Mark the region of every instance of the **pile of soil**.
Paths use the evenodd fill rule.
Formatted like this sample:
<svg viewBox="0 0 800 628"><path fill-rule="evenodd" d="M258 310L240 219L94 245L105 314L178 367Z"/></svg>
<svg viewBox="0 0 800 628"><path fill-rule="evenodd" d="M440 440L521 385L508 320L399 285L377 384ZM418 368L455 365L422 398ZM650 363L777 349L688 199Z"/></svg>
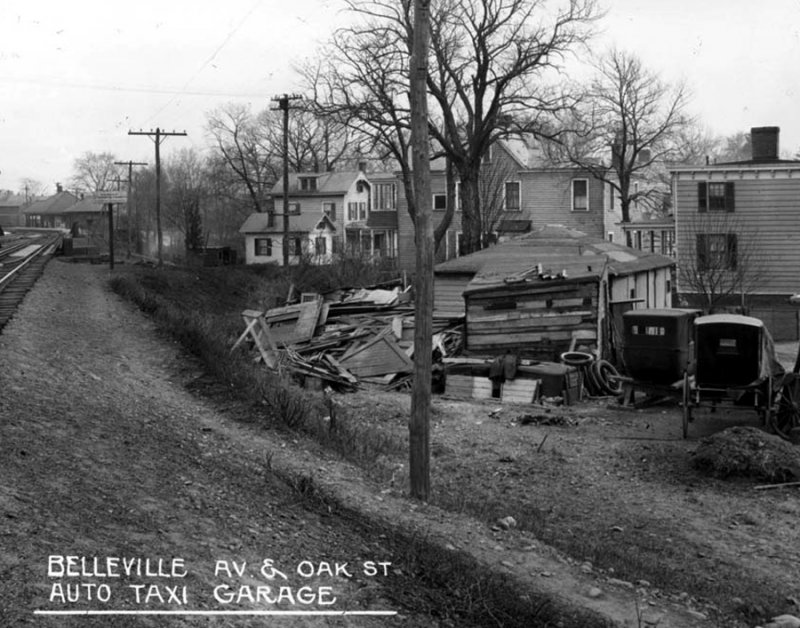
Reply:
<svg viewBox="0 0 800 628"><path fill-rule="evenodd" d="M702 440L693 457L693 463L696 468L718 478L743 477L770 482L788 482L800 480L800 448L754 427L746 426L735 426L712 435Z"/></svg>

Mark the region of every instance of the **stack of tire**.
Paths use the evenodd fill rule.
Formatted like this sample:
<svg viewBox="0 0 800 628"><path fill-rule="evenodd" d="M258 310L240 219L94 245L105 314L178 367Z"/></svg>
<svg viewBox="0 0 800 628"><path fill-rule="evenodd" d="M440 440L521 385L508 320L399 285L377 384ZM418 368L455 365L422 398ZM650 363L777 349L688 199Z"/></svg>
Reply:
<svg viewBox="0 0 800 628"><path fill-rule="evenodd" d="M593 354L577 351L569 351L561 354L560 358L563 363L577 368L581 376L583 387L587 395L594 397L607 396L619 396L622 392L622 387L617 369L609 362L602 359L596 359Z"/></svg>

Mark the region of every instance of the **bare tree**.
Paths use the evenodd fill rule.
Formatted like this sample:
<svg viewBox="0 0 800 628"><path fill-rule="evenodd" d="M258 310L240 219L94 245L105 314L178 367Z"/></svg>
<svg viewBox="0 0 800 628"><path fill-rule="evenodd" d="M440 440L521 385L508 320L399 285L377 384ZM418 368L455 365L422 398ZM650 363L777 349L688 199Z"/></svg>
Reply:
<svg viewBox="0 0 800 628"><path fill-rule="evenodd" d="M759 242L758 231L749 226L745 229L733 214L726 212L708 212L692 216L687 225L682 227L681 239L686 243L686 252L682 254L678 272L680 293L697 295L706 311L711 313L721 306L737 302L745 312L747 307L747 297L755 291L766 276L768 264Z"/></svg>
<svg viewBox="0 0 800 628"><path fill-rule="evenodd" d="M26 200L27 203L35 198L35 197L43 195L45 191L45 186L39 181L35 179L26 177L20 180L19 194L23 196Z"/></svg>
<svg viewBox="0 0 800 628"><path fill-rule="evenodd" d="M491 236L496 230L506 211L506 194L513 192L507 189L506 185L513 176L516 171L508 161L493 159L492 161L483 165L479 185L479 198L481 209L481 227L482 245L486 246ZM518 182L511 181L511 186ZM518 186L515 193L519 194ZM517 197L517 201L521 200Z"/></svg>
<svg viewBox="0 0 800 628"><path fill-rule="evenodd" d="M96 153L88 151L73 161L73 175L70 180L70 185L74 188L91 193L107 190L115 189L116 182L121 172L120 168L113 163L117 160L114 154L108 152Z"/></svg>
<svg viewBox="0 0 800 628"><path fill-rule="evenodd" d="M462 225L466 252L482 248L482 226L479 185L482 160L496 140L516 134L548 135L550 115L572 102L562 90L545 84L544 74L560 65L564 55L585 41L596 13L594 0L566 0L562 8L550 12L541 0L441 0L431 3L431 36L427 87L430 99L429 130L435 147L432 153L447 156L461 185ZM408 199L414 198L410 188L408 101L409 88L407 63L413 37L412 0L347 0L348 6L364 20L336 34L326 70L315 76L331 76L321 100L335 104L343 118L367 133L399 163ZM436 236L443 235L452 213L436 227ZM415 206L408 206L413 220Z"/></svg>
<svg viewBox="0 0 800 628"><path fill-rule="evenodd" d="M259 125L248 106L233 103L229 103L207 114L207 130L214 142L216 151L220 158L232 175L232 180L243 187L250 202L252 211L263 212L267 209L266 200L272 186L278 178L280 171L280 156L275 147L265 140L262 127Z"/></svg>
<svg viewBox="0 0 800 628"><path fill-rule="evenodd" d="M600 58L596 65L597 75L591 83L581 104L571 111L569 117L563 121L568 130L553 147L556 158L581 167L610 186L620 200L623 223L630 222L630 208L638 202L655 207L660 205L664 193L663 178L658 175L657 168L680 157L680 137L690 120L685 111L688 99L686 87L682 84L671 85L646 68L638 57L628 52L613 49ZM611 154L610 165L606 157Z"/></svg>
<svg viewBox="0 0 800 628"><path fill-rule="evenodd" d="M186 252L201 249L204 243L203 233L204 215L207 205L207 166L204 159L194 148L183 148L165 163L165 177L167 181L167 188L164 218L183 233Z"/></svg>

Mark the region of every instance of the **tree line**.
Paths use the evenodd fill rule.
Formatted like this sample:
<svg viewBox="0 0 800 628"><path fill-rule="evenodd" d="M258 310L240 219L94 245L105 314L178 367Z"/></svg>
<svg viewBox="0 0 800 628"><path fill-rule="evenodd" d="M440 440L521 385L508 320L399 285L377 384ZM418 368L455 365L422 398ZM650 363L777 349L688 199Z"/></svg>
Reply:
<svg viewBox="0 0 800 628"><path fill-rule="evenodd" d="M484 248L502 203L486 183L506 175L488 170L486 155L501 140L515 138L542 148L550 165L577 165L608 184L620 201L623 222L630 221L630 207L641 202L657 211L666 209L665 187L667 164L733 160L749 149L748 136L715 137L689 115L690 96L686 85L670 83L644 65L636 53L616 48L594 55L590 47L603 16L595 0L435 0L430 3L430 41L427 67L428 121L432 159L440 159L446 173L448 205L433 234L438 247L453 218L458 185L464 253ZM332 34L317 56L295 68L304 86L304 98L293 105L290 117L288 160L290 171L309 172L352 169L363 161L373 170L398 171L411 218L415 220L410 133L410 56L414 32L413 0L344 0L352 20ZM282 173L283 150L281 112L230 102L207 113L205 149L181 148L164 161L163 210L166 223L183 232L187 249L236 240L239 226L251 212L273 212L269 192ZM88 192L115 188L127 174L110 153L87 153L76 159L70 187ZM155 192L153 167L137 169L131 182L139 227L147 227ZM576 67L585 78L568 76Z"/></svg>

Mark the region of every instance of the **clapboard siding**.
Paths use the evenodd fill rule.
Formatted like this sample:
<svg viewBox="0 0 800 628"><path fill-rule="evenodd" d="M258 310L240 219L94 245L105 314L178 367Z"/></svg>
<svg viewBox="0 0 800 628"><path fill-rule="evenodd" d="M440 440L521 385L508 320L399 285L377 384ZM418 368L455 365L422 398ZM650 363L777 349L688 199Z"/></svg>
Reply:
<svg viewBox="0 0 800 628"><path fill-rule="evenodd" d="M463 293L473 276L471 273L460 275L435 275L434 280L434 310L438 313L455 315L460 316L464 314L465 308Z"/></svg>
<svg viewBox="0 0 800 628"><path fill-rule="evenodd" d="M792 294L798 291L797 270L800 266L800 170L794 173L784 169L751 169L721 170L693 174L681 173L675 179L676 218L676 243L679 265L694 265L696 252L696 232L719 233L736 232L740 251L752 247L756 252L756 263L764 267L763 278L757 292L765 294ZM733 181L735 204L733 212L711 211L698 213L698 181Z"/></svg>
<svg viewBox="0 0 800 628"><path fill-rule="evenodd" d="M521 201L524 217L530 220L534 229L543 227L550 224L558 224L577 229L589 235L601 238L605 237L603 218L604 211L603 202L603 183L578 169L541 169L520 172L521 190ZM572 199L571 182L575 179L589 179L589 211L572 211Z"/></svg>

